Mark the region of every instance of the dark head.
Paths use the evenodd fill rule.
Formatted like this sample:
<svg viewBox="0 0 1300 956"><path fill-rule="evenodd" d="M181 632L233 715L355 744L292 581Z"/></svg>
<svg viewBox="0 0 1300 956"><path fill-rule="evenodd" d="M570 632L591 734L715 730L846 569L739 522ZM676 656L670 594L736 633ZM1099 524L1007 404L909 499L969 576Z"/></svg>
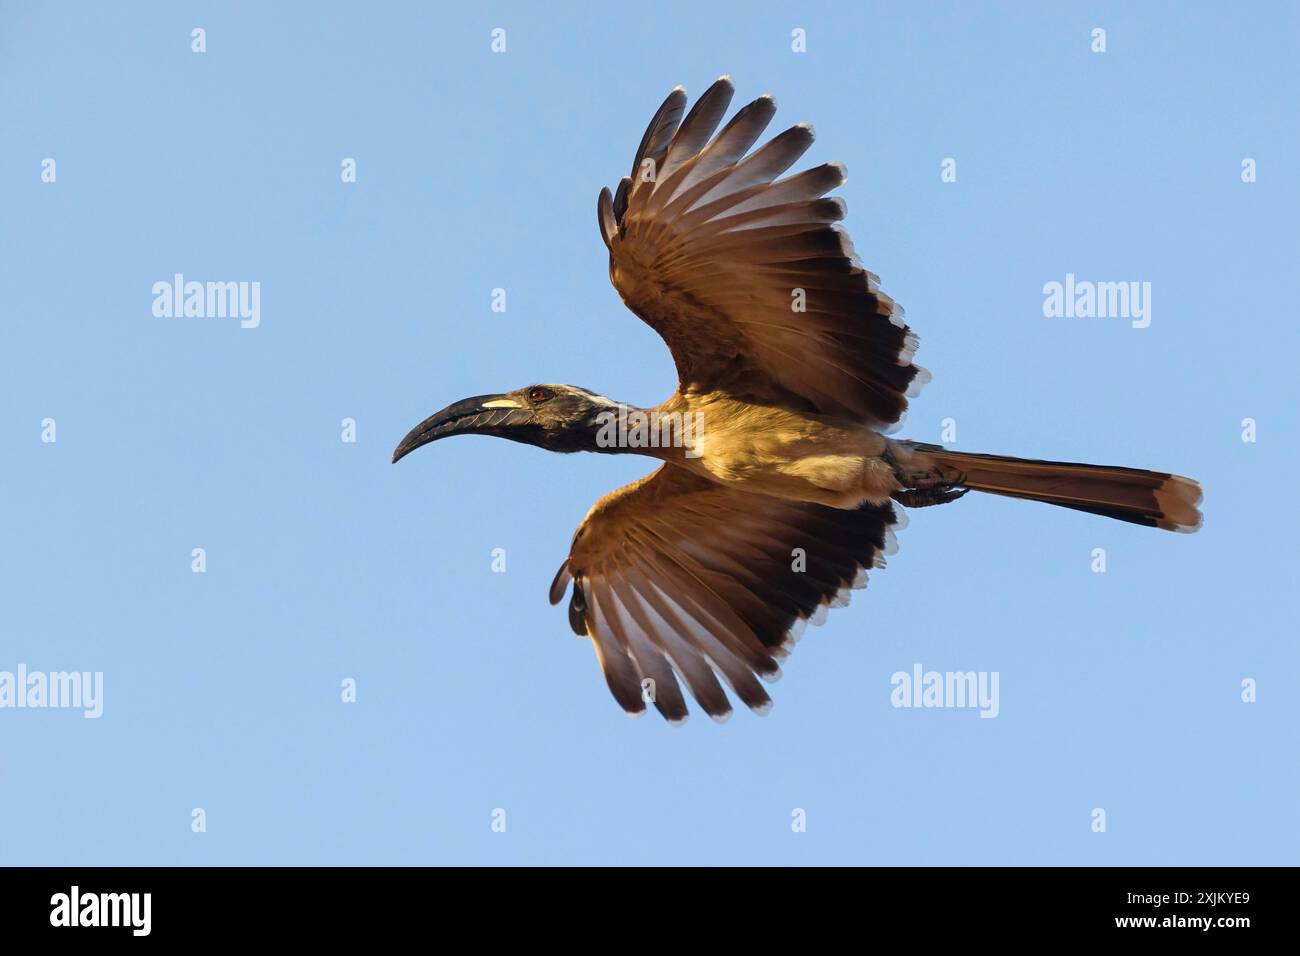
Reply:
<svg viewBox="0 0 1300 956"><path fill-rule="evenodd" d="M470 434L492 435L560 452L608 450L598 445L597 436L608 415L601 419L601 413L619 413L620 404L584 389L568 385L533 385L503 394L478 396L457 402L431 416L411 430L393 452L394 463L418 447L451 435Z"/></svg>

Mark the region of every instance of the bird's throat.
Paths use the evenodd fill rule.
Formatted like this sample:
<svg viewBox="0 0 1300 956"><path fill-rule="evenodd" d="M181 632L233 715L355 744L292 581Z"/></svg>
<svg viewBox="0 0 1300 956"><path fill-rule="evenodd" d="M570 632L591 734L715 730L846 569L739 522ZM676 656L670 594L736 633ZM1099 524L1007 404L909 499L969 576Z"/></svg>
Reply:
<svg viewBox="0 0 1300 956"><path fill-rule="evenodd" d="M702 452L704 437L704 414L700 412L645 409L623 404L619 404L597 414L593 421L592 446L586 450L608 454L637 454L663 459L682 457L698 457Z"/></svg>

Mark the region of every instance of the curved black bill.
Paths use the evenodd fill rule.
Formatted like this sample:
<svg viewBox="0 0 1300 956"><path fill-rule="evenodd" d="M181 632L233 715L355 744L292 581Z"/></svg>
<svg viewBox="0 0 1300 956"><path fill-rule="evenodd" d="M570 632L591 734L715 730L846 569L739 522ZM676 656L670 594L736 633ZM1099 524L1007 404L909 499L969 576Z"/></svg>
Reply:
<svg viewBox="0 0 1300 956"><path fill-rule="evenodd" d="M392 457L393 464L421 446L442 438L459 434L500 434L511 427L531 420L531 411L505 395L485 395L468 398L453 404L429 417L410 431L397 446Z"/></svg>

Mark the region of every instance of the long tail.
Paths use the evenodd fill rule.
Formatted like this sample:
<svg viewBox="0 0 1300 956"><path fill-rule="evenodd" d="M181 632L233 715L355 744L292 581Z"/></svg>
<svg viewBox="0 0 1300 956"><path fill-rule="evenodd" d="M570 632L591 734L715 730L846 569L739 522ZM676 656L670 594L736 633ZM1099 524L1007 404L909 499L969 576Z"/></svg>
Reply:
<svg viewBox="0 0 1300 956"><path fill-rule="evenodd" d="M932 463L961 476L960 486L993 494L1044 502L1160 529L1189 533L1199 529L1203 518L1197 506L1203 498L1200 485L1192 479L1170 474L1130 468L1034 460L984 454L956 452L938 446L914 443L914 464Z"/></svg>

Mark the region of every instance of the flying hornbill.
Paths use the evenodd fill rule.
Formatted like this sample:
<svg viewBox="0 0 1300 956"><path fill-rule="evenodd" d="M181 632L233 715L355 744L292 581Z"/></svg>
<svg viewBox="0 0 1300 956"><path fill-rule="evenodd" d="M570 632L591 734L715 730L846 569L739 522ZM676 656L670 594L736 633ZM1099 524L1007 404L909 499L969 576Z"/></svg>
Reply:
<svg viewBox="0 0 1300 956"><path fill-rule="evenodd" d="M755 99L713 136L733 96L733 82L723 76L684 114L686 93L674 88L650 121L628 175L613 193L603 188L596 208L613 284L627 306L666 340L679 374L678 390L656 409L637 409L573 386L544 384L459 401L421 422L397 445L392 461L450 434L488 434L563 452L636 453L661 460L659 470L600 499L583 520L549 591L555 605L573 584L568 617L575 633L590 636L609 688L626 713L640 715L650 700L665 718L677 723L688 715L678 676L705 712L721 721L732 711L719 677L751 709L764 714L772 702L756 677L773 680L806 621L821 623L827 608L847 605L849 590L864 587L867 568L882 567L903 514L894 507L948 503L970 490L1045 502L1165 530L1194 531L1201 523L1199 484L1167 473L976 454L886 437L929 374L911 361L919 340L903 322L903 311L861 264L843 227L844 202L825 195L846 181L843 166L832 162L780 179L814 141L811 126L798 124L749 153L776 111L770 95ZM688 441L646 442L610 425L630 421L701 422Z"/></svg>

